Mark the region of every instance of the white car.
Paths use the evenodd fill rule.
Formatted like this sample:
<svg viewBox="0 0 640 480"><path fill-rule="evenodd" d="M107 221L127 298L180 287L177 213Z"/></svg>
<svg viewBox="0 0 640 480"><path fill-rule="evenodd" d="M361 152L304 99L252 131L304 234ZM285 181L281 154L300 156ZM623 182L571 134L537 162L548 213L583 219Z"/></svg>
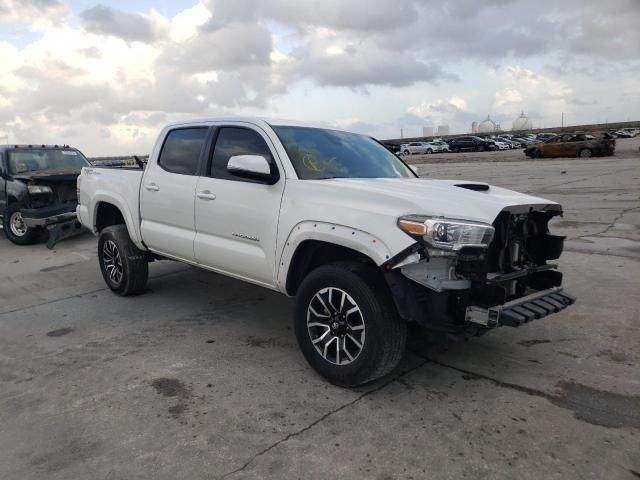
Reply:
<svg viewBox="0 0 640 480"><path fill-rule="evenodd" d="M120 296L144 293L151 261L173 259L295 297L294 328L298 343L309 364L330 382L345 386L361 385L391 372L403 356L409 324L463 338L483 334L501 325L518 326L562 310L575 300L561 288L562 275L551 262L561 254L564 237L549 234L548 221L563 212L559 203L478 182L420 179L408 166L375 139L353 133L247 118L215 118L170 124L161 131L144 170L111 169L107 167L84 167L78 179L79 203L76 211L80 222L98 236L97 249L99 266L107 286ZM155 291L144 295L170 295L168 282Z"/></svg>
<svg viewBox="0 0 640 480"><path fill-rule="evenodd" d="M407 144L402 144L400 148L400 153L404 155L429 154L433 153L433 147L428 144L429 143L423 142L412 142Z"/></svg>
<svg viewBox="0 0 640 480"><path fill-rule="evenodd" d="M431 142L426 142L433 151L428 153L440 153L449 152L449 145L446 143L442 141L435 141Z"/></svg>
<svg viewBox="0 0 640 480"><path fill-rule="evenodd" d="M497 140L493 140L499 150L508 150L512 147L507 143L502 141Z"/></svg>

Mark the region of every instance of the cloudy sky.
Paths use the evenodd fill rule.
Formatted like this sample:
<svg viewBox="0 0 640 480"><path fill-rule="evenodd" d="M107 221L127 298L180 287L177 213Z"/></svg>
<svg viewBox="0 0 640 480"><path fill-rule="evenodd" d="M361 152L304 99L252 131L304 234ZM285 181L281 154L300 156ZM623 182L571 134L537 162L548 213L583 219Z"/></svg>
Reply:
<svg viewBox="0 0 640 480"><path fill-rule="evenodd" d="M177 119L213 115L251 115L311 121L387 138L420 134L423 126L449 124L453 133L468 132L471 122L490 115L506 129L521 111L527 112L536 126L558 126L563 111L568 124L640 120L640 0L298 0L118 0L99 3L88 0L0 0L0 143L71 143L90 156L149 152L160 125Z"/></svg>

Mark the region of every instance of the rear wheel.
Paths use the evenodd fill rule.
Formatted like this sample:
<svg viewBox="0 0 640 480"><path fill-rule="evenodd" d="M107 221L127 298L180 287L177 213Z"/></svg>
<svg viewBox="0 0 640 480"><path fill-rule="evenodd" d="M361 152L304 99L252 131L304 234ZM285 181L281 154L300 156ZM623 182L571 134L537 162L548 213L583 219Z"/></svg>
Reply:
<svg viewBox="0 0 640 480"><path fill-rule="evenodd" d="M456 146L455 145L452 149L453 152L455 153L459 153L460 151L460 147Z"/></svg>
<svg viewBox="0 0 640 480"><path fill-rule="evenodd" d="M400 361L406 344L406 324L398 315L392 300L383 280L375 269L355 264L332 264L319 267L307 276L300 287L296 298L295 315L295 332L300 347L309 364L321 375L334 384L347 387L353 387L378 379L393 370Z"/></svg>
<svg viewBox="0 0 640 480"><path fill-rule="evenodd" d="M431 149L427 149L426 153L428 154L432 154L433 152L433 150Z"/></svg>
<svg viewBox="0 0 640 480"><path fill-rule="evenodd" d="M37 240L39 229L28 227L25 223L21 211L21 206L18 204L11 204L6 209L3 218L3 229L8 239L13 243L17 245L27 245L32 244Z"/></svg>
<svg viewBox="0 0 640 480"><path fill-rule="evenodd" d="M135 246L129 236L125 225L113 225L105 228L100 234L98 242L98 256L102 275L109 288L117 294L123 296L135 295L142 292L146 285L148 277L148 262L146 254Z"/></svg>
<svg viewBox="0 0 640 480"><path fill-rule="evenodd" d="M587 158L592 157L593 153L591 149L587 148L583 148L578 152L578 156L582 158Z"/></svg>
<svg viewBox="0 0 640 480"><path fill-rule="evenodd" d="M402 153L405 155L410 155L410 151L408 150L406 150Z"/></svg>

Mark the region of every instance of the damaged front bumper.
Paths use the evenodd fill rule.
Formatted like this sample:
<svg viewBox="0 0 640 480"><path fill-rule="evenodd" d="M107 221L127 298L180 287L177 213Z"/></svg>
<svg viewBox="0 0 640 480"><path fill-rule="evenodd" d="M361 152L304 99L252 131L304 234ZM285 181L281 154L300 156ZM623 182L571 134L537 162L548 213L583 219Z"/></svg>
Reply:
<svg viewBox="0 0 640 480"><path fill-rule="evenodd" d="M474 306L467 306L465 313L465 321L480 325L487 328L493 328L504 325L516 327L533 320L539 319L562 310L575 303L575 297L567 293L559 286L532 293L528 295L511 301L501 305L485 308Z"/></svg>
<svg viewBox="0 0 640 480"><path fill-rule="evenodd" d="M77 235L82 233L86 230L78 221L76 213L76 205L71 203L63 205L31 209L22 209L21 213L25 224L29 227L34 228L44 228L48 230L49 234L49 238L47 242L47 246L50 250L60 241Z"/></svg>

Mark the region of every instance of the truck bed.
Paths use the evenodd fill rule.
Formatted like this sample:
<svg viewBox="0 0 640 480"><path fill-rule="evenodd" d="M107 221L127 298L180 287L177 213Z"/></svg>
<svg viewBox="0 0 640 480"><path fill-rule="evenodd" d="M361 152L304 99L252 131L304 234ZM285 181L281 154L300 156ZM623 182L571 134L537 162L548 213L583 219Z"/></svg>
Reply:
<svg viewBox="0 0 640 480"><path fill-rule="evenodd" d="M97 233L95 218L99 203L106 202L117 206L122 213L130 235L135 244L143 248L140 231L140 187L144 171L139 169L100 167L84 167L78 179L78 189L80 193L78 201L77 213L81 223L91 229L93 233ZM90 212L93 212L93 218L90 218Z"/></svg>

